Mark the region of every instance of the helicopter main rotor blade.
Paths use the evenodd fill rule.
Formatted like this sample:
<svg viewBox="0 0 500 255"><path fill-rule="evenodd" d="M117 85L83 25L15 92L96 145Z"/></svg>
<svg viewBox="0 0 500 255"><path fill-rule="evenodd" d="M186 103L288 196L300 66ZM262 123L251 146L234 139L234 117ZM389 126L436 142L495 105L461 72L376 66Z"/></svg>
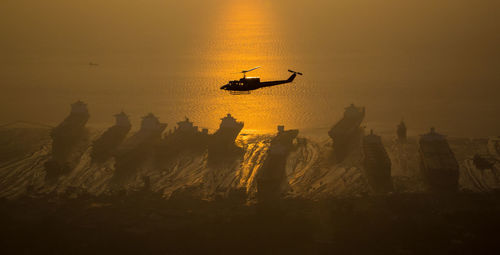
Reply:
<svg viewBox="0 0 500 255"><path fill-rule="evenodd" d="M260 66L247 70L242 71L242 73L244 73L252 71L257 69L261 67L262 66Z"/></svg>

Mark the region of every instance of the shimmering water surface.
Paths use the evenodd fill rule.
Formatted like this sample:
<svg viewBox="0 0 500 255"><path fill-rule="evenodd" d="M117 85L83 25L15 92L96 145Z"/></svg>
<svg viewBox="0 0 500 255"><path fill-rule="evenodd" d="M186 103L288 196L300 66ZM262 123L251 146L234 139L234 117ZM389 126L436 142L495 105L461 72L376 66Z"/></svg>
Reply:
<svg viewBox="0 0 500 255"><path fill-rule="evenodd" d="M246 133L273 133L277 124L300 129L302 134L323 135L340 118L345 106L352 103L367 106L366 125L382 133L393 133L397 123L404 117L412 133L421 133L432 125L450 135L484 136L497 135L500 129L498 91L500 65L498 3L494 1L441 1L437 3L429 1L332 1L320 0L308 1L284 0L262 1L213 0L207 1L120 1L116 0L64 1L56 0L40 1L21 0L0 2L0 27L4 32L0 43L2 55L0 66L0 123L22 119L55 125L68 114L70 103L79 99L88 103L92 115L90 125L103 128L112 124L112 114L122 110L130 114L136 128L142 116L152 111L171 127L186 115L199 126L216 129L221 117L229 112L244 123ZM288 68L304 72L294 83L255 91L248 95L230 95L218 89L229 80L241 78L235 72L257 66L263 67L250 75L269 80L289 78ZM100 66L88 66L89 62L98 62Z"/></svg>

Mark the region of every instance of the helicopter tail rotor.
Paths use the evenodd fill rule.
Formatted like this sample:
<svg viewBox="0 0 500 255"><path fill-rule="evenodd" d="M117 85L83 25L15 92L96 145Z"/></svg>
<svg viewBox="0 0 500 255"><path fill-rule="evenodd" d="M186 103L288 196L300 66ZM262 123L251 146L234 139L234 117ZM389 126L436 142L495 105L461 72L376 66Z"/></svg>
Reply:
<svg viewBox="0 0 500 255"><path fill-rule="evenodd" d="M289 69L288 71L295 74L303 75L303 73L294 71Z"/></svg>

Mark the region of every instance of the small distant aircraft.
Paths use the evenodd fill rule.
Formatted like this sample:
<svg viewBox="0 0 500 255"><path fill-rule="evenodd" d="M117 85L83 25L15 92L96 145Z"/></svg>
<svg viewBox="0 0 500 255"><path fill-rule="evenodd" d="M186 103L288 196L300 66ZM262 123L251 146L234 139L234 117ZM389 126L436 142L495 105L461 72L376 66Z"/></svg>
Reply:
<svg viewBox="0 0 500 255"><path fill-rule="evenodd" d="M89 61L89 66L98 66L99 64L98 63L90 62Z"/></svg>
<svg viewBox="0 0 500 255"><path fill-rule="evenodd" d="M293 82L297 74L302 75L302 73L291 70L287 70L293 74L286 80L271 81L263 82L260 81L260 78L256 77L246 77L246 73L260 68L260 66L248 70L244 70L238 73L243 73L244 77L239 80L229 81L229 83L219 88L222 90L226 90L229 91L233 94L237 94L245 92L249 93L249 91L254 90L265 87L273 86Z"/></svg>

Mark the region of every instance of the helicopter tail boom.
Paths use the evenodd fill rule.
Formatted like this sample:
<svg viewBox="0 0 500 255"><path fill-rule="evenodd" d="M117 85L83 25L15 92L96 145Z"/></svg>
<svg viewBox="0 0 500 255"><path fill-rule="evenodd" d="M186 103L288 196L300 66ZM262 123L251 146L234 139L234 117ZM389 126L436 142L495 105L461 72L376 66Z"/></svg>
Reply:
<svg viewBox="0 0 500 255"><path fill-rule="evenodd" d="M289 83L293 82L297 75L297 73L293 73L287 80L282 80L274 81L262 82L260 83L260 87L265 87L278 85L283 84Z"/></svg>

